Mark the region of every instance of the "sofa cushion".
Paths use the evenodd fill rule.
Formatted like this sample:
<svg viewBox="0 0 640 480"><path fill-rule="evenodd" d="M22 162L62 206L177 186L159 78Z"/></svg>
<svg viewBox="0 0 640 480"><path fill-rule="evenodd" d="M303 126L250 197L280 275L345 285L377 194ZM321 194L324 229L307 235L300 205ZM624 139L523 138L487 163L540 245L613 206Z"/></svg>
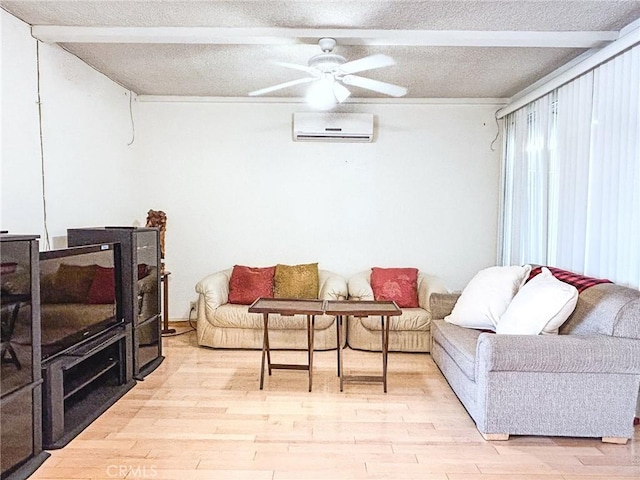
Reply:
<svg viewBox="0 0 640 480"><path fill-rule="evenodd" d="M420 331L429 332L431 321L431 315L425 310L421 308L404 308L400 316L391 317L389 327L390 331ZM381 321L379 316L371 316L361 318L362 325L367 329L380 332L381 328Z"/></svg>
<svg viewBox="0 0 640 480"><path fill-rule="evenodd" d="M475 361L476 349L478 338L483 332L479 330L459 327L442 320L433 320L431 327L431 333L433 342L439 344L447 353L469 380L475 380Z"/></svg>
<svg viewBox="0 0 640 480"><path fill-rule="evenodd" d="M541 272L523 286L514 297L504 314L500 318L495 332L499 334L522 334L526 335L551 334L557 334L559 328L568 318L574 310L578 299L578 289L555 278L547 268L543 267Z"/></svg>
<svg viewBox="0 0 640 480"><path fill-rule="evenodd" d="M498 371L514 373L522 372L569 373L611 373L635 375L640 374L640 343L631 339L620 339L606 335L538 335L534 336L486 334L478 338L476 357L477 368L485 372Z"/></svg>
<svg viewBox="0 0 640 480"><path fill-rule="evenodd" d="M589 288L580 293L575 310L568 320L560 329L559 334L574 334L578 335L599 334L611 335L619 337L640 338L640 291L615 284L603 283Z"/></svg>
<svg viewBox="0 0 640 480"><path fill-rule="evenodd" d="M498 266L486 268L478 272L466 286L454 307L452 313L444 318L447 322L463 327L490 330L494 331L500 318L517 292L527 279L531 269L530 265L523 266Z"/></svg>
<svg viewBox="0 0 640 480"><path fill-rule="evenodd" d="M229 292L228 299L229 303L235 304L250 305L257 299L262 297L269 298L273 297L275 267L253 267L234 265L229 282Z"/></svg>
<svg viewBox="0 0 640 480"><path fill-rule="evenodd" d="M399 308L419 308L417 286L418 272L418 268L386 268L372 267L370 281L375 300L388 300L395 301Z"/></svg>
<svg viewBox="0 0 640 480"><path fill-rule="evenodd" d="M250 329L261 331L264 326L264 319L263 314L248 312L249 305L240 305L227 303L217 308L209 320L210 324L216 327L227 328ZM269 330L306 330L306 315L283 316L276 314L269 314ZM323 315L315 315L315 330L322 330L331 327L335 329L333 316Z"/></svg>
<svg viewBox="0 0 640 480"><path fill-rule="evenodd" d="M277 264L275 268L274 283L274 290L273 294L274 298L318 299L319 285L318 263L311 263L309 264L289 265Z"/></svg>
<svg viewBox="0 0 640 480"><path fill-rule="evenodd" d="M346 280L342 276L326 270L322 270L318 269L319 287L318 298L325 300L346 300L348 296L348 289Z"/></svg>

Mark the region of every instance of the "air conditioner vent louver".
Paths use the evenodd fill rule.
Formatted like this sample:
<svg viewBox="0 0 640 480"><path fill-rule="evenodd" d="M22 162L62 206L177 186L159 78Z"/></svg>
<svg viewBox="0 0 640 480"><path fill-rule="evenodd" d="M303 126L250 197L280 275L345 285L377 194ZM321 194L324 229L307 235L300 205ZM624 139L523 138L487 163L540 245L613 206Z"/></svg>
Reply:
<svg viewBox="0 0 640 480"><path fill-rule="evenodd" d="M373 114L337 113L294 113L293 118L293 137L294 141L322 141L345 142L371 142L373 139Z"/></svg>

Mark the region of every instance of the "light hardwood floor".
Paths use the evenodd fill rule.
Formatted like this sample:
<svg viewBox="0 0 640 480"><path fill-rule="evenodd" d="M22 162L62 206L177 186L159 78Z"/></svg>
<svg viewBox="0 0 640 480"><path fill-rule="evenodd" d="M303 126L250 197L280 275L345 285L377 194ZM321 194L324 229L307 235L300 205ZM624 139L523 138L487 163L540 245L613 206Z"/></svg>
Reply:
<svg viewBox="0 0 640 480"><path fill-rule="evenodd" d="M604 444L598 439L531 437L513 437L507 442L485 442L428 354L389 354L388 394L384 394L380 384L349 384L339 393L335 351L315 353L313 392L308 392L306 372L278 370L266 378L264 391L258 390L260 351L213 350L197 347L194 332L163 339L166 358L161 366L133 389L63 449L56 450L31 479L84 479L145 478L191 480L410 479L433 480L615 480L640 478L640 427L636 427L634 440L625 445ZM344 350L345 369L352 374L378 374L381 368L381 354ZM303 352L273 352L273 362L305 362Z"/></svg>

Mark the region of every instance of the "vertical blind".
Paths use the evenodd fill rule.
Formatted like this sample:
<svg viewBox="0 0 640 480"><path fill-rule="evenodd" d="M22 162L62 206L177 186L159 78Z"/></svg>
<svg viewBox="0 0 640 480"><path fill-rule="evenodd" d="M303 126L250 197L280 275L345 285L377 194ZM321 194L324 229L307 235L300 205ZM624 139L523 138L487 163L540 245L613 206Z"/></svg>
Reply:
<svg viewBox="0 0 640 480"><path fill-rule="evenodd" d="M505 265L531 263L551 265L592 276L605 277L618 283L640 288L640 46L636 46L541 98L506 116L503 173L503 195L500 262Z"/></svg>

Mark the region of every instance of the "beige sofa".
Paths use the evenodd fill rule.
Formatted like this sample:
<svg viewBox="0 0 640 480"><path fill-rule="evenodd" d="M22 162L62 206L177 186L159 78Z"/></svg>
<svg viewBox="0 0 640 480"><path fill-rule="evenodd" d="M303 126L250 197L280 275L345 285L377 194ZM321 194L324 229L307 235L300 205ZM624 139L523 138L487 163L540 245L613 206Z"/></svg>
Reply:
<svg viewBox="0 0 640 480"><path fill-rule="evenodd" d="M402 316L391 318L389 337L389 351L404 352L429 352L431 343L431 323L432 317L429 302L429 298L432 293L447 293L448 291L441 279L437 277L418 272L418 298L419 308L402 308ZM347 321L347 341L349 346L354 349L373 351L381 351L381 322L379 317L349 317ZM374 300L374 294L370 282L371 271L367 270L354 275L348 279L349 299L354 300Z"/></svg>
<svg viewBox="0 0 640 480"><path fill-rule="evenodd" d="M215 348L228 348L261 349L263 345L263 315L248 312L249 305L228 304L229 283L233 269L229 268L206 277L196 284L196 291L199 295L197 307L197 339L199 345ZM271 349L307 349L306 316L281 317L277 315L271 315L269 323L269 340ZM321 315L315 317L314 349L319 350L335 349L337 345L336 316ZM319 287L318 298L326 300L343 300L347 298L347 282L343 277L325 270L319 270ZM345 338L344 332L340 337Z"/></svg>

